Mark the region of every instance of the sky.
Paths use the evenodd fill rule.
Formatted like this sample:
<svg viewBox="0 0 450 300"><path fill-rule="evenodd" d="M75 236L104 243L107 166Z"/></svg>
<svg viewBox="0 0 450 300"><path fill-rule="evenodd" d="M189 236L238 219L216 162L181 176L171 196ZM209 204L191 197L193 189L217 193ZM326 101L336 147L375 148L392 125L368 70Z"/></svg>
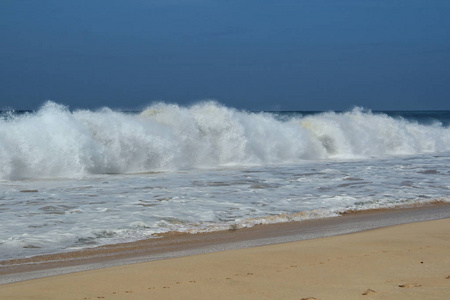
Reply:
<svg viewBox="0 0 450 300"><path fill-rule="evenodd" d="M450 110L450 1L416 0L124 0L80 0L76 1L46 0L0 0L0 109L38 109L47 99L66 105L72 109L110 107L115 109L138 110L158 101L187 105L213 98L226 106L247 110L347 110L356 106L376 110Z"/></svg>

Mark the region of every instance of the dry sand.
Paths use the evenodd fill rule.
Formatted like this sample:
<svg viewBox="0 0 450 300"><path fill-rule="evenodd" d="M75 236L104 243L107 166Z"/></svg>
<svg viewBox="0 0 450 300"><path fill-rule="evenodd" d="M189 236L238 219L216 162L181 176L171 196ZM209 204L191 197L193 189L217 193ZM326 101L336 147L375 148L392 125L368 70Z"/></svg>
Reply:
<svg viewBox="0 0 450 300"><path fill-rule="evenodd" d="M212 253L95 270L0 285L0 299L273 299L450 299L450 218L395 226L345 235L288 243Z"/></svg>

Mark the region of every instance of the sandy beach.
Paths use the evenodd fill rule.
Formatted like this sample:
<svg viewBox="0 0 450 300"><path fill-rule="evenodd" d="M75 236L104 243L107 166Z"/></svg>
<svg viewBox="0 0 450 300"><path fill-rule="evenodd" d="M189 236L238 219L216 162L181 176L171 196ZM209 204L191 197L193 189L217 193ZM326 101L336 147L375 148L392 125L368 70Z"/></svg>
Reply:
<svg viewBox="0 0 450 300"><path fill-rule="evenodd" d="M302 241L216 252L99 269L0 285L0 299L447 299L450 295L450 218L439 220L420 222L391 226L367 231Z"/></svg>

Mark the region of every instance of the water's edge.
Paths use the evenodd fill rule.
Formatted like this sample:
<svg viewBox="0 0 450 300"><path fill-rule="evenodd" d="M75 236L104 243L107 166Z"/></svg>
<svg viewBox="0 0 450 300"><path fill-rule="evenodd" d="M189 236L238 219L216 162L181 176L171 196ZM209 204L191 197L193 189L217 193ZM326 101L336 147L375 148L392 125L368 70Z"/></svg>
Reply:
<svg viewBox="0 0 450 300"><path fill-rule="evenodd" d="M354 233L388 226L450 218L450 204L446 203L420 207L370 211L363 213L350 214L339 217L284 223L264 225L234 230L196 234L183 234L168 236L162 238L96 248L77 252L48 255L43 262L10 266L0 266L0 284L5 284L34 279L71 273L158 260L192 255L290 242Z"/></svg>

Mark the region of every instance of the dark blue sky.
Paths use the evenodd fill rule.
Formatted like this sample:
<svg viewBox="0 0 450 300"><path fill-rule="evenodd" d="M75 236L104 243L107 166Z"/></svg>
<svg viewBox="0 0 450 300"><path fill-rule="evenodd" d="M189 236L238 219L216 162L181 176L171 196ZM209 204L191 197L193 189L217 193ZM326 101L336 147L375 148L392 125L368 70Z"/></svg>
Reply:
<svg viewBox="0 0 450 300"><path fill-rule="evenodd" d="M0 5L0 108L35 109L48 99L75 108L96 108L104 106L121 109L139 109L155 101L163 100L184 105L207 99L215 99L228 106L251 110L345 110L357 106L373 109L450 109L450 1L384 0L271 0L123 0L55 1L43 0L1 0Z"/></svg>

